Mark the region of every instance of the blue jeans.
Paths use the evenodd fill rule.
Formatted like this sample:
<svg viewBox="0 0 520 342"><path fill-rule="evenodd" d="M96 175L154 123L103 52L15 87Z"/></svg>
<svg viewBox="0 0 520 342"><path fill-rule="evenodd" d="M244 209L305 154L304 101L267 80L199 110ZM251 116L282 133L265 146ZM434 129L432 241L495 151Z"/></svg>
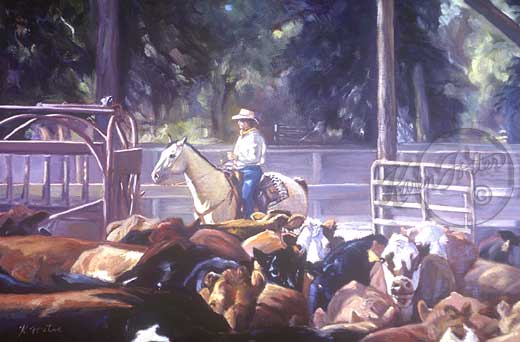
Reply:
<svg viewBox="0 0 520 342"><path fill-rule="evenodd" d="M260 166L247 166L239 170L242 173L243 179L242 191L243 209L244 218L250 219L251 214L254 212L254 196L257 190L261 177L263 173Z"/></svg>

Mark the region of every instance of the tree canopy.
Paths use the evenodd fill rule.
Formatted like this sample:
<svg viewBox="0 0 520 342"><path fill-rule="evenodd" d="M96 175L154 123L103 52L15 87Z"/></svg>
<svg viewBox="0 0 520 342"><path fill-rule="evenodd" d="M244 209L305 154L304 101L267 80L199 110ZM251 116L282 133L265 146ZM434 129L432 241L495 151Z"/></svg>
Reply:
<svg viewBox="0 0 520 342"><path fill-rule="evenodd" d="M185 133L227 140L231 128L230 117L241 107L248 107L260 113L266 135L275 121L304 127L321 120L332 142L353 142L374 143L376 131L376 14L375 1L337 0L242 1L238 0L217 1L195 0L176 1L154 0L131 0L121 2L120 14L121 34L121 82L125 108L135 113L141 124L144 140L166 139L166 132ZM514 108L518 90L518 49L461 0L438 0L426 1L396 0L396 85L399 141L416 141L421 129L421 114L430 116L429 137L463 126L496 128L498 114ZM11 1L0 3L0 36L7 38L0 40L0 102L32 104L44 101L93 102L95 92L95 0ZM518 16L514 6L504 0L493 0L499 8L514 19Z"/></svg>

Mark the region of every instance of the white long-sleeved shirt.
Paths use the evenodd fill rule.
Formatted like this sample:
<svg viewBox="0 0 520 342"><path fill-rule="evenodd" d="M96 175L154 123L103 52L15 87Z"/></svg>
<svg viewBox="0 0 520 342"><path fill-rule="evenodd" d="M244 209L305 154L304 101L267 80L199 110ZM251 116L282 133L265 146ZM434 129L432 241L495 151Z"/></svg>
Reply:
<svg viewBox="0 0 520 342"><path fill-rule="evenodd" d="M238 170L247 166L263 165L265 161L266 148L266 144L264 139L257 129L251 129L239 136L235 144L233 153L235 154L235 166Z"/></svg>

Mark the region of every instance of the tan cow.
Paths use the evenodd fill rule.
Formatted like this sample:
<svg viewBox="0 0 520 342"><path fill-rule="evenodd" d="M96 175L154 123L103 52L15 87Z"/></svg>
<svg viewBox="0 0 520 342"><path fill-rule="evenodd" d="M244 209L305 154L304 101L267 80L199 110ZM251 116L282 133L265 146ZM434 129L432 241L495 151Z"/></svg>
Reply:
<svg viewBox="0 0 520 342"><path fill-rule="evenodd" d="M107 235L106 240L110 241L119 242L129 233L132 231L143 231L151 229L155 227L160 221L159 219L149 218L139 215L135 214L125 219L112 222L106 226Z"/></svg>
<svg viewBox="0 0 520 342"><path fill-rule="evenodd" d="M492 308L483 303L475 298L463 296L456 292L452 292L449 296L442 300L433 307L433 309L426 309L421 312L421 320L426 321L428 315L436 315L446 307L451 306L461 311L465 305L470 305L470 315L468 318L468 323L472 328L477 336L482 340L486 340L491 337L496 335L498 331L498 320L492 317L494 314Z"/></svg>
<svg viewBox="0 0 520 342"><path fill-rule="evenodd" d="M107 242L99 242L60 237L33 236L25 237L6 237L0 239L0 269L19 281L47 286L55 286L55 281L53 276L57 274L74 272L97 277L102 280L114 279L123 272L132 268L146 249L142 246L130 245Z"/></svg>
<svg viewBox="0 0 520 342"><path fill-rule="evenodd" d="M502 336L497 337L489 340L489 341L494 342L512 342L520 340L520 302L518 302L512 306L505 301L501 301L497 306L497 310L496 310L500 317L499 326Z"/></svg>
<svg viewBox="0 0 520 342"><path fill-rule="evenodd" d="M337 291L329 303L326 312L319 308L315 312L313 318L313 326L322 330L343 329L360 332L367 334L373 331L392 326L399 318L399 308L393 301L392 297L385 293L381 292L370 286L366 286L354 280Z"/></svg>
<svg viewBox="0 0 520 342"><path fill-rule="evenodd" d="M361 340L363 342L386 342L390 341L409 342L436 342L440 340L449 328L454 331L463 330L471 314L471 305L465 304L461 311L451 305L447 305L434 314L428 315L429 311L423 301L418 302L418 310L421 317L425 317L424 322L417 324L412 324L399 327L384 329L370 334Z"/></svg>
<svg viewBox="0 0 520 342"><path fill-rule="evenodd" d="M233 330L238 331L243 331L247 329L253 329L303 325L307 323L309 319L305 300L300 292L272 284L265 284L265 278L256 263L254 271L250 274L244 266L235 270L229 269L220 275L211 273L206 276L206 287L200 293L214 311L224 316Z"/></svg>

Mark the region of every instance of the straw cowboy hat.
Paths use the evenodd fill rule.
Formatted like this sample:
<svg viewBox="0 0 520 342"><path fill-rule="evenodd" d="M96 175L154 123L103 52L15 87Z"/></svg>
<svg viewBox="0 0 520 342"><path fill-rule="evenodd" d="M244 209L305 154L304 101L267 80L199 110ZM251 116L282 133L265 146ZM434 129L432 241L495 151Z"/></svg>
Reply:
<svg viewBox="0 0 520 342"><path fill-rule="evenodd" d="M253 120L258 124L259 122L257 117L253 111L243 108L241 108L240 112L236 115L232 116L232 120L245 120L250 119L248 120Z"/></svg>

